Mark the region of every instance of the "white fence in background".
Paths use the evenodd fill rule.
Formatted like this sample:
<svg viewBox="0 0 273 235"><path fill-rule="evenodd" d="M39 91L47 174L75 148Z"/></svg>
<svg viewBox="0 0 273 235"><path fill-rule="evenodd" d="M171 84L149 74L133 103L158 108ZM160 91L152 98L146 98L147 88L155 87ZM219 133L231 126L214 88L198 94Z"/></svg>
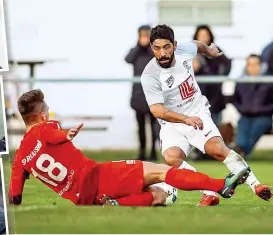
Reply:
<svg viewBox="0 0 273 235"><path fill-rule="evenodd" d="M46 100L50 107L50 111L59 118L64 119L62 123L66 127L78 124L83 121L87 128L104 127L108 130L100 131L86 131L82 133L75 139L75 143L79 148L92 149L134 149L138 147L137 128L134 113L130 106L131 87L133 82L139 82L139 78L80 78L30 79L4 79L4 85L17 84L19 94L28 90L30 85L34 88L39 88L43 90ZM267 83L273 83L273 77L269 76L268 77L246 78L237 79L224 77L197 77L198 83L215 83L219 82L223 83L222 89L224 95L231 95L233 94L236 83L250 83L254 82ZM226 108L223 112L223 122L231 122L235 127L239 118L239 114L232 104L227 104ZM273 137L265 135L258 143L257 148L261 148L265 149L272 148ZM11 148L15 148L19 145L22 135L16 135L9 134L9 140ZM24 124L20 121L11 121L8 125L10 129L15 128L22 128ZM113 119L101 119L89 120L86 116L109 116ZM147 123L147 131L150 133L149 125ZM150 136L149 134L148 143L150 143Z"/></svg>

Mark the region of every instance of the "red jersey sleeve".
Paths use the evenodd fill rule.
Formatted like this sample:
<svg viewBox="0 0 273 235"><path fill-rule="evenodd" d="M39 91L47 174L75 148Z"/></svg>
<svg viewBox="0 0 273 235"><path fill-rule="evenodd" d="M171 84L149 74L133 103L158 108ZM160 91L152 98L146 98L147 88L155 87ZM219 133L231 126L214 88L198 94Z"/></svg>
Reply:
<svg viewBox="0 0 273 235"><path fill-rule="evenodd" d="M67 131L61 129L61 128L60 124L56 121L48 121L45 125L41 133L41 138L48 143L53 144L59 144L68 141L67 138Z"/></svg>
<svg viewBox="0 0 273 235"><path fill-rule="evenodd" d="M13 162L12 167L10 182L9 193L9 203L11 204L20 205L22 201L22 196L25 180L29 178L29 173L23 169L17 158L17 154L16 154Z"/></svg>

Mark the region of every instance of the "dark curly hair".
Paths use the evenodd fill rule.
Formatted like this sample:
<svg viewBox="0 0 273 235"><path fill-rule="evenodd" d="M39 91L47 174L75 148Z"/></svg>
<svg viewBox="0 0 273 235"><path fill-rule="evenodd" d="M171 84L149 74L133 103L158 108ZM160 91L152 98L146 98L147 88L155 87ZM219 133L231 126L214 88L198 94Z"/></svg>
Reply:
<svg viewBox="0 0 273 235"><path fill-rule="evenodd" d="M165 25L158 25L155 27L151 29L150 37L150 41L152 44L155 40L160 39L164 39L168 40L172 43L174 43L174 32L172 28L164 24Z"/></svg>

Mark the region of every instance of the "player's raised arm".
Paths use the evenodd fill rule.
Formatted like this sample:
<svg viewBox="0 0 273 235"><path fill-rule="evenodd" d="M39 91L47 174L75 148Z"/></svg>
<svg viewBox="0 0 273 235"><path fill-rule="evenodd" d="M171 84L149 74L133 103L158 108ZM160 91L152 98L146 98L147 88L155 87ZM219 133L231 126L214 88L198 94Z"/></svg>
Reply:
<svg viewBox="0 0 273 235"><path fill-rule="evenodd" d="M48 121L44 127L41 133L41 138L48 143L53 144L60 144L65 142L68 141L67 137L68 131L64 130L63 131L59 124L59 123L55 121Z"/></svg>
<svg viewBox="0 0 273 235"><path fill-rule="evenodd" d="M71 141L79 132L79 130L83 127L83 123L82 123L78 125L77 126L70 129L69 130L67 133L67 139Z"/></svg>
<svg viewBox="0 0 273 235"><path fill-rule="evenodd" d="M70 141L76 136L83 125L84 124L81 124L68 130L69 131L63 130L62 130L58 122L54 121L48 121L43 130L41 134L43 139L48 143L53 144L59 144L63 143L67 141Z"/></svg>
<svg viewBox="0 0 273 235"><path fill-rule="evenodd" d="M144 93L148 104L150 108L150 110L154 117L170 122L177 123L183 123L187 125L192 126L197 129L197 126L199 129L203 129L203 124L202 120L198 117L191 117L175 112L171 111L164 106L164 101L163 94L160 83L156 78L149 76L148 75L144 73L141 78L141 81Z"/></svg>
<svg viewBox="0 0 273 235"><path fill-rule="evenodd" d="M213 59L219 57L223 55L223 52L220 52L218 48L212 43L211 44L210 46L209 46L203 42L195 40L192 42L195 43L197 47L197 52L200 53L204 54L205 55L209 58Z"/></svg>
<svg viewBox="0 0 273 235"><path fill-rule="evenodd" d="M12 166L11 176L10 180L9 195L8 193L9 199L9 203L12 204L16 205L20 205L22 201L22 197L25 180L29 178L29 173L24 170L20 164L15 156Z"/></svg>

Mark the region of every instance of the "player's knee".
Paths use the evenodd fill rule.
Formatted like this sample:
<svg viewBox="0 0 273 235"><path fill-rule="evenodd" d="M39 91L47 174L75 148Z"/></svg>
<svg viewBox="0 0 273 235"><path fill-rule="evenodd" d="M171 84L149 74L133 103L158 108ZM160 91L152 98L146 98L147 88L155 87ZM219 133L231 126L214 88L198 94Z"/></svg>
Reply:
<svg viewBox="0 0 273 235"><path fill-rule="evenodd" d="M218 138L214 138L209 141L209 148L208 146L209 151L207 153L216 158L223 161L229 153L230 149L226 146L222 139Z"/></svg>
<svg viewBox="0 0 273 235"><path fill-rule="evenodd" d="M168 165L178 168L183 162L184 158L185 160L185 155L182 150L176 147L175 148L171 148L165 151L163 155L165 160Z"/></svg>
<svg viewBox="0 0 273 235"><path fill-rule="evenodd" d="M165 159L166 163L171 166L178 168L183 162L183 160L179 158L175 158L170 156L166 156Z"/></svg>

